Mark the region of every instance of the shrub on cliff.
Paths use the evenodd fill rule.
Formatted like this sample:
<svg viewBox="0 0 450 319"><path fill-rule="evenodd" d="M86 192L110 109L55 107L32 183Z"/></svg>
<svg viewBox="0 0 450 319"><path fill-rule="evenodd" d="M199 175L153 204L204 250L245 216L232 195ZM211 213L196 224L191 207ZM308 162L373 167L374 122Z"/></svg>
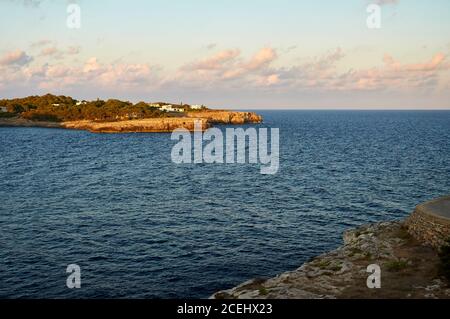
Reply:
<svg viewBox="0 0 450 319"><path fill-rule="evenodd" d="M60 122L60 120L56 115L52 114L45 113L33 111L30 111L22 113L22 117L29 120L33 121L37 121L56 122Z"/></svg>
<svg viewBox="0 0 450 319"><path fill-rule="evenodd" d="M450 238L449 238L446 243L441 249L439 255L441 263L440 264L440 268L439 270L441 275L445 277L450 284Z"/></svg>
<svg viewBox="0 0 450 319"><path fill-rule="evenodd" d="M13 113L5 112L0 112L0 118L11 118L17 116Z"/></svg>

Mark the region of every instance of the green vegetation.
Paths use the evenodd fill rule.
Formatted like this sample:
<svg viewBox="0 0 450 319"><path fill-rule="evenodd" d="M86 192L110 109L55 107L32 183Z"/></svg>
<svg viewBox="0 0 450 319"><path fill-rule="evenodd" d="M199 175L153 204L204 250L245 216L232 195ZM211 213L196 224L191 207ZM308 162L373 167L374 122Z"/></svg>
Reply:
<svg viewBox="0 0 450 319"><path fill-rule="evenodd" d="M349 257L353 257L358 254L362 254L364 252L361 249L352 247L351 249L350 247L349 253Z"/></svg>
<svg viewBox="0 0 450 319"><path fill-rule="evenodd" d="M385 264L387 270L393 272L398 272L408 267L408 263L409 262L400 260L398 261L391 261Z"/></svg>
<svg viewBox="0 0 450 319"><path fill-rule="evenodd" d="M370 252L365 252L364 255L365 258L369 260L371 260L373 256L372 255Z"/></svg>
<svg viewBox="0 0 450 319"><path fill-rule="evenodd" d="M32 96L24 98L0 100L0 107L6 107L9 115L1 115L4 117L19 116L26 119L38 121L50 121L54 122L63 121L87 120L100 121L112 121L149 118L169 117L171 115L156 108L149 107L147 103L141 102L135 104L114 99L105 101L98 99L94 101L86 102L88 101L79 102L70 97L47 94L43 96Z"/></svg>
<svg viewBox="0 0 450 319"><path fill-rule="evenodd" d="M268 291L265 287L261 287L259 290L259 294L262 296L264 296L268 295L269 292Z"/></svg>
<svg viewBox="0 0 450 319"><path fill-rule="evenodd" d="M7 112L0 112L0 118L11 118L16 116L16 114Z"/></svg>
<svg viewBox="0 0 450 319"><path fill-rule="evenodd" d="M320 260L322 261L315 262L315 266L321 269L326 269L331 265L331 261L324 260Z"/></svg>
<svg viewBox="0 0 450 319"><path fill-rule="evenodd" d="M450 237L447 241L446 245L444 245L441 249L439 253L440 260L440 264L439 269L440 275L444 276L447 280L449 283L450 281Z"/></svg>
<svg viewBox="0 0 450 319"><path fill-rule="evenodd" d="M342 270L342 265L335 265L331 267L330 266L330 270L334 272L337 272Z"/></svg>

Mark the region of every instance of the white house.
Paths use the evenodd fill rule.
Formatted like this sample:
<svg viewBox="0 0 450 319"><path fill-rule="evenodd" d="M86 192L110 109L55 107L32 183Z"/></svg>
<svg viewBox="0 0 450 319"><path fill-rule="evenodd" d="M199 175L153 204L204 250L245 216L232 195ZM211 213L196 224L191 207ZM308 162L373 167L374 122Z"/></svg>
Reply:
<svg viewBox="0 0 450 319"><path fill-rule="evenodd" d="M159 108L160 111L171 112L176 112L180 113L184 112L184 109L182 108L176 108L172 106L174 105L164 105Z"/></svg>
<svg viewBox="0 0 450 319"><path fill-rule="evenodd" d="M159 108L162 106L158 103L148 103L148 106L154 108Z"/></svg>
<svg viewBox="0 0 450 319"><path fill-rule="evenodd" d="M164 105L160 107L159 110L162 111L169 112L173 112L174 110L172 105Z"/></svg>
<svg viewBox="0 0 450 319"><path fill-rule="evenodd" d="M191 105L191 109L194 110L199 110L203 108L203 105Z"/></svg>
<svg viewBox="0 0 450 319"><path fill-rule="evenodd" d="M7 108L5 107L0 107L0 112L7 112Z"/></svg>
<svg viewBox="0 0 450 319"><path fill-rule="evenodd" d="M77 101L76 103L76 106L84 105L87 104L87 101L83 101L85 100L81 101Z"/></svg>

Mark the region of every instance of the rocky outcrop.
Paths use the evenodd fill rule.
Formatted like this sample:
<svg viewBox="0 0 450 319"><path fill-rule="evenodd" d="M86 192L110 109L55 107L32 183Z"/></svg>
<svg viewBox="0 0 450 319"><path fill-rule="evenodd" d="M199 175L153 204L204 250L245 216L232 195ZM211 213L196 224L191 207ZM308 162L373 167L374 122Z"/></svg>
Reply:
<svg viewBox="0 0 450 319"><path fill-rule="evenodd" d="M344 235L344 245L335 250L313 259L296 270L284 273L274 278L268 279L255 279L244 283L234 288L216 293L210 298L219 299L318 299L353 298L450 298L450 289L445 281L438 276L439 259L436 251L430 247L426 247L409 234L405 223L395 221L364 226L354 230L347 231ZM381 267L381 289L368 289L367 284L368 273L367 267L375 263Z"/></svg>
<svg viewBox="0 0 450 319"><path fill-rule="evenodd" d="M253 112L238 112L230 111L208 110L198 111L188 112L187 115L189 117L195 117L204 118L208 120L209 122L217 124L238 124L257 123L261 123L263 120L261 116Z"/></svg>
<svg viewBox="0 0 450 319"><path fill-rule="evenodd" d="M119 133L142 132L171 132L178 128L184 128L190 131L194 130L195 121L201 122L203 131L210 127L210 123L205 119L181 117L178 118L152 118L139 120L135 120L111 122L80 121L58 122L32 121L21 118L0 119L0 126L19 127L33 127L56 128L61 128L77 130L85 130L96 133Z"/></svg>
<svg viewBox="0 0 450 319"><path fill-rule="evenodd" d="M88 120L64 122L55 122L33 121L17 117L15 118L6 118L0 119L0 126L31 127L62 128L81 130L86 130L97 133L116 133L139 132L171 132L175 129L180 128L185 128L193 132L195 121L201 121L203 130L205 130L213 124L232 124L234 125L252 123L262 123L262 117L253 112L240 112L224 111L207 110L203 111L197 111L189 112L180 117L149 118L147 119L107 122L97 122Z"/></svg>
<svg viewBox="0 0 450 319"><path fill-rule="evenodd" d="M211 126L206 119L192 118L151 118L149 119L135 120L112 122L101 122L85 121L65 122L61 123L62 127L72 129L86 130L97 133L118 133L141 132L171 132L178 128L184 128L190 131L194 131L196 120L202 124L203 131Z"/></svg>

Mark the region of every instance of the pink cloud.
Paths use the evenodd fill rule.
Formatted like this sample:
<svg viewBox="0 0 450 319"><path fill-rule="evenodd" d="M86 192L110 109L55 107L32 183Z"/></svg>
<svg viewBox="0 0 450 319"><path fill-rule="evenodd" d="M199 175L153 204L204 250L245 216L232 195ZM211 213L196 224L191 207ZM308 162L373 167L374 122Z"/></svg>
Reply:
<svg viewBox="0 0 450 319"><path fill-rule="evenodd" d="M236 49L224 50L202 60L188 64L181 68L173 79L166 81L171 84L176 83L183 85L184 82L190 87L197 85L200 86L214 86L212 85L232 86L236 85L235 82L243 81L252 85L257 85L257 83L265 83L264 85L270 84L275 82L275 75L271 77L269 81L263 81L272 74L267 75L270 65L277 57L277 53L275 49L268 47L261 49L248 59L241 56L241 52Z"/></svg>
<svg viewBox="0 0 450 319"><path fill-rule="evenodd" d="M2 57L0 59L0 65L9 66L14 66L12 65L19 66L23 66L29 63L33 60L33 58L25 53L26 52L19 50L18 50L11 52L7 53Z"/></svg>
<svg viewBox="0 0 450 319"><path fill-rule="evenodd" d="M449 70L449 65L445 63L446 57L443 53L438 53L428 61L408 64L403 64L396 60L391 56L387 54L383 57L384 66L382 67L356 71L349 73L344 81L346 89L371 90L386 90L390 91L411 90L417 90L419 89L428 90L437 88L441 79L442 71Z"/></svg>
<svg viewBox="0 0 450 319"><path fill-rule="evenodd" d="M69 48L68 46L66 53L70 55L74 55L79 54L81 50L80 46L70 46Z"/></svg>
<svg viewBox="0 0 450 319"><path fill-rule="evenodd" d="M66 49L65 50L59 49L55 46L51 46L49 47L45 47L41 50L39 55L40 57L44 57L58 59L62 59L66 57L68 55L74 55L78 54L81 50L79 46L70 46Z"/></svg>
<svg viewBox="0 0 450 319"><path fill-rule="evenodd" d="M187 70L217 70L223 68L225 64L233 61L240 55L240 51L236 49L232 50L221 51L210 57L188 65L184 67Z"/></svg>
<svg viewBox="0 0 450 319"><path fill-rule="evenodd" d="M48 56L55 55L59 52L57 48L55 47L48 47L43 49L42 49L40 53L41 56Z"/></svg>
<svg viewBox="0 0 450 319"><path fill-rule="evenodd" d="M359 92L400 92L404 93L431 92L444 89L449 87L449 79L445 72L449 67L446 55L442 53L437 53L426 60L413 63L406 63L395 59L392 55L386 54L379 65L368 68L343 70L340 65L342 58L346 55L340 47L317 56L311 57L298 64L287 67L275 66L273 62L278 59L276 48L264 47L246 58L238 49L224 50L180 67L175 73L167 73L161 77L155 68L147 64L117 63L106 63L94 57L76 65L66 63L62 61L39 64L40 59L30 65L24 65L20 68L11 68L6 66L24 63L28 55L21 51L10 53L1 58L0 84L2 88L9 87L38 88L62 92L74 90L85 91L101 90L115 95L116 92L174 92L224 92L240 94L244 90L258 94L271 93L291 95L314 92L320 94L332 92L354 93Z"/></svg>
<svg viewBox="0 0 450 319"><path fill-rule="evenodd" d="M126 90L147 89L149 90L158 87L160 81L156 74L150 66L146 64L108 63L101 63L96 57L89 59L81 66L69 66L63 63L37 65L26 67L20 69L16 68L5 69L0 72L0 87L28 87L59 91L70 90L76 88L87 91L95 88L100 90L112 92L120 92Z"/></svg>
<svg viewBox="0 0 450 319"><path fill-rule="evenodd" d="M444 53L438 52L430 61L422 63L408 64L403 65L399 62L395 60L392 56L386 54L383 59L384 63L390 68L399 71L432 71L437 69L442 65L446 58L446 56ZM448 67L449 66L443 66Z"/></svg>
<svg viewBox="0 0 450 319"><path fill-rule="evenodd" d="M267 47L262 49L253 56L243 67L248 70L254 70L259 69L269 64L277 58L277 54L275 50L273 48Z"/></svg>

